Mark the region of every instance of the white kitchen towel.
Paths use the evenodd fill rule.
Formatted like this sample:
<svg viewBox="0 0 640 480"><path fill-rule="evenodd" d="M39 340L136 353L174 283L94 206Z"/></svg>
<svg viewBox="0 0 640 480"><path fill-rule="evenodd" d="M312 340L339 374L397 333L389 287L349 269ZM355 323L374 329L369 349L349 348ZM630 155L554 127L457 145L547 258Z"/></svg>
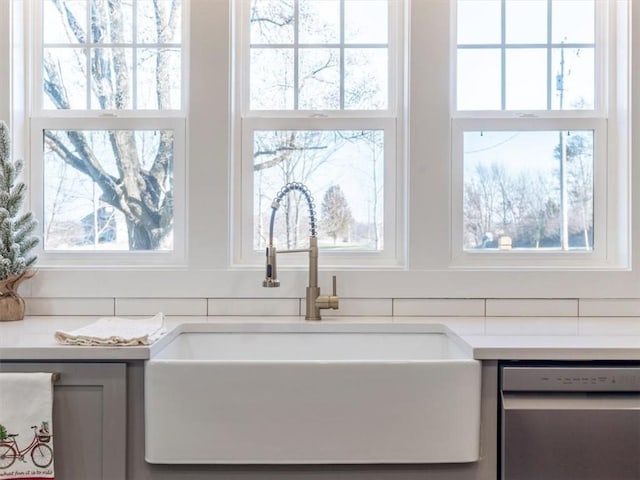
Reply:
<svg viewBox="0 0 640 480"><path fill-rule="evenodd" d="M24 373L2 372L0 376L0 479L20 480L25 479L54 479L52 414L53 400L52 373Z"/></svg>
<svg viewBox="0 0 640 480"><path fill-rule="evenodd" d="M62 344L88 346L124 346L147 345L151 344L167 331L164 326L164 316L161 312L150 318L135 319L116 317L104 317L89 325L72 331L56 331L54 335L57 341Z"/></svg>

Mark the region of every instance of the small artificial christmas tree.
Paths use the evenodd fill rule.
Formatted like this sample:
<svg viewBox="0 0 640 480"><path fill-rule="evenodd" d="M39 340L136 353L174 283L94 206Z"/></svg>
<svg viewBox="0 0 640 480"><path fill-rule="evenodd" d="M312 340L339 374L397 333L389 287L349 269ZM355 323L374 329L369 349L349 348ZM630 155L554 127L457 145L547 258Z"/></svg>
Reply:
<svg viewBox="0 0 640 480"><path fill-rule="evenodd" d="M10 157L10 142L8 126L0 120L0 320L21 320L24 316L24 301L17 293L18 285L24 280L31 277L36 273L31 269L38 257L30 253L40 240L32 234L36 227L37 223L31 212L21 212L26 190L25 184L17 179L24 165L21 160L12 161Z"/></svg>

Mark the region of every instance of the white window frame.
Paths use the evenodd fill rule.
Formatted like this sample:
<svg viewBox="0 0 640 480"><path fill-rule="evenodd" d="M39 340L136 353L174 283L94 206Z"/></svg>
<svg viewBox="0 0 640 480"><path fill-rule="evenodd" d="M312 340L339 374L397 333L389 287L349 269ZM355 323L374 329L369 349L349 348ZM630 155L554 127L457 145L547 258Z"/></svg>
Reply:
<svg viewBox="0 0 640 480"><path fill-rule="evenodd" d="M620 129L618 116L623 112L616 112L615 90L613 86L619 66L616 62L618 42L612 22L620 12L618 2L596 0L595 50L595 75L594 110L559 110L529 111L523 110L477 111L456 110L456 65L457 53L456 8L457 0L452 0L452 33L452 86L451 105L452 165L451 188L452 196L451 235L452 243L450 265L454 268L530 268L567 269L629 268L630 225L626 221L626 216L619 213L627 209L623 191L621 196L614 193L626 188L617 181L629 174L628 159L618 154L616 148L618 140L614 132ZM588 251L516 249L512 250L464 250L463 245L463 132L468 131L554 131L589 130L594 132L594 192L593 196L594 218L594 248Z"/></svg>
<svg viewBox="0 0 640 480"><path fill-rule="evenodd" d="M343 266L320 274L322 288L330 283L329 273L338 274L339 294L345 299L373 299L388 302L393 298L477 298L637 299L640 277L640 222L632 221L640 205L640 197L630 193L640 187L640 177L630 169L632 161L640 159L640 136L631 134L640 122L640 98L631 96L631 90L640 92L640 74L631 65L640 65L640 26L640 11L632 0L611 0L618 7L608 19L615 36L608 64L610 82L607 101L607 227L611 265L585 265L577 259L572 266L525 265L512 255L509 265L480 266L452 263L453 180L451 95L452 87L451 0L405 0L400 21L407 36L397 36L410 46L397 57L406 81L398 85L397 99L403 110L397 117L397 152L396 187L397 250L405 265L395 269L375 265ZM191 41L198 47L190 50L191 71L186 75L190 91L187 118L187 247L187 264L163 268L127 263L45 266L38 260L38 275L22 285L32 297L55 300L64 299L98 299L112 311L121 298L187 299L201 305L205 299L235 298L243 302L250 298L302 299L307 276L304 268L290 267L283 272L281 289L262 289L263 258L254 266L238 265L240 243L241 145L239 103L240 86L235 84L238 51L232 27L237 24L236 1L199 1L191 3L192 14L188 21ZM29 148L24 89L32 82L29 63L22 60L29 37L20 31L24 24L22 6L32 0L0 1L0 11L11 15L0 15L0 118L10 120L14 158L25 158L27 172L33 160ZM329 256L321 253L320 266L324 269Z"/></svg>
<svg viewBox="0 0 640 480"><path fill-rule="evenodd" d="M28 0L26 5L31 31L30 67L32 81L28 88L31 100L28 109L31 113L29 120L30 180L30 195L31 207L36 218L44 219L44 153L43 130L172 130L174 134L173 185L174 204L173 249L168 251L86 251L44 250L44 240L36 249L39 265L43 267L74 267L91 268L95 267L126 268L176 266L186 264L187 217L186 198L187 164L187 147L186 134L188 90L187 76L188 60L188 36L189 0L183 0L181 57L182 77L181 108L163 111L149 110L59 110L39 108L43 104L42 77L42 10L40 0ZM42 220L40 227L45 226Z"/></svg>
<svg viewBox="0 0 640 480"><path fill-rule="evenodd" d="M403 127L403 69L401 65L404 29L401 19L405 0L389 0L388 60L389 64L388 79L389 96L387 110L249 110L250 46L248 22L250 11L250 0L237 0L238 8L235 19L236 63L234 71L238 87L234 92L236 118L234 122L233 185L233 224L230 238L232 266L263 265L264 253L255 251L253 244L253 162L253 132L265 130L380 130L384 132L385 143L384 150L384 248L379 251L342 252L336 251L322 251L322 267L329 266L368 268L396 268L404 263L403 231L404 225L404 203L399 200L403 194L403 166L404 158L402 137ZM278 260L281 265L302 266L307 262L302 255L287 255ZM321 199L315 198L316 204Z"/></svg>

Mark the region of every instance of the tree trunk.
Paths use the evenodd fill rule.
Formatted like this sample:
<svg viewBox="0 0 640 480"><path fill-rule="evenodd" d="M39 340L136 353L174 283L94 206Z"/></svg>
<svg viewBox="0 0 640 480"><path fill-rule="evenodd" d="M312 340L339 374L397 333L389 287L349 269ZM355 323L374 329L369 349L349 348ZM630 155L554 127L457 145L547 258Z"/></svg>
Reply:
<svg viewBox="0 0 640 480"><path fill-rule="evenodd" d="M160 241L162 237L158 235L154 235L145 225L127 220L128 238L130 250L156 250L159 246Z"/></svg>

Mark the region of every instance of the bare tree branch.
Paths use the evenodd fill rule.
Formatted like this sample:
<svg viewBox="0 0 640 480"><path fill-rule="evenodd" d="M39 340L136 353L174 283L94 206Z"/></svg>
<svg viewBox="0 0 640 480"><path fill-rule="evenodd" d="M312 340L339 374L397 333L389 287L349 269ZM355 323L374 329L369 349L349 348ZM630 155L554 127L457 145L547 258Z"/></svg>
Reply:
<svg viewBox="0 0 640 480"><path fill-rule="evenodd" d="M52 0L54 5L61 15L65 17L66 23L69 27L76 40L81 44L86 42L86 32L82 28L75 17L73 13L69 8L66 1L56 0Z"/></svg>

